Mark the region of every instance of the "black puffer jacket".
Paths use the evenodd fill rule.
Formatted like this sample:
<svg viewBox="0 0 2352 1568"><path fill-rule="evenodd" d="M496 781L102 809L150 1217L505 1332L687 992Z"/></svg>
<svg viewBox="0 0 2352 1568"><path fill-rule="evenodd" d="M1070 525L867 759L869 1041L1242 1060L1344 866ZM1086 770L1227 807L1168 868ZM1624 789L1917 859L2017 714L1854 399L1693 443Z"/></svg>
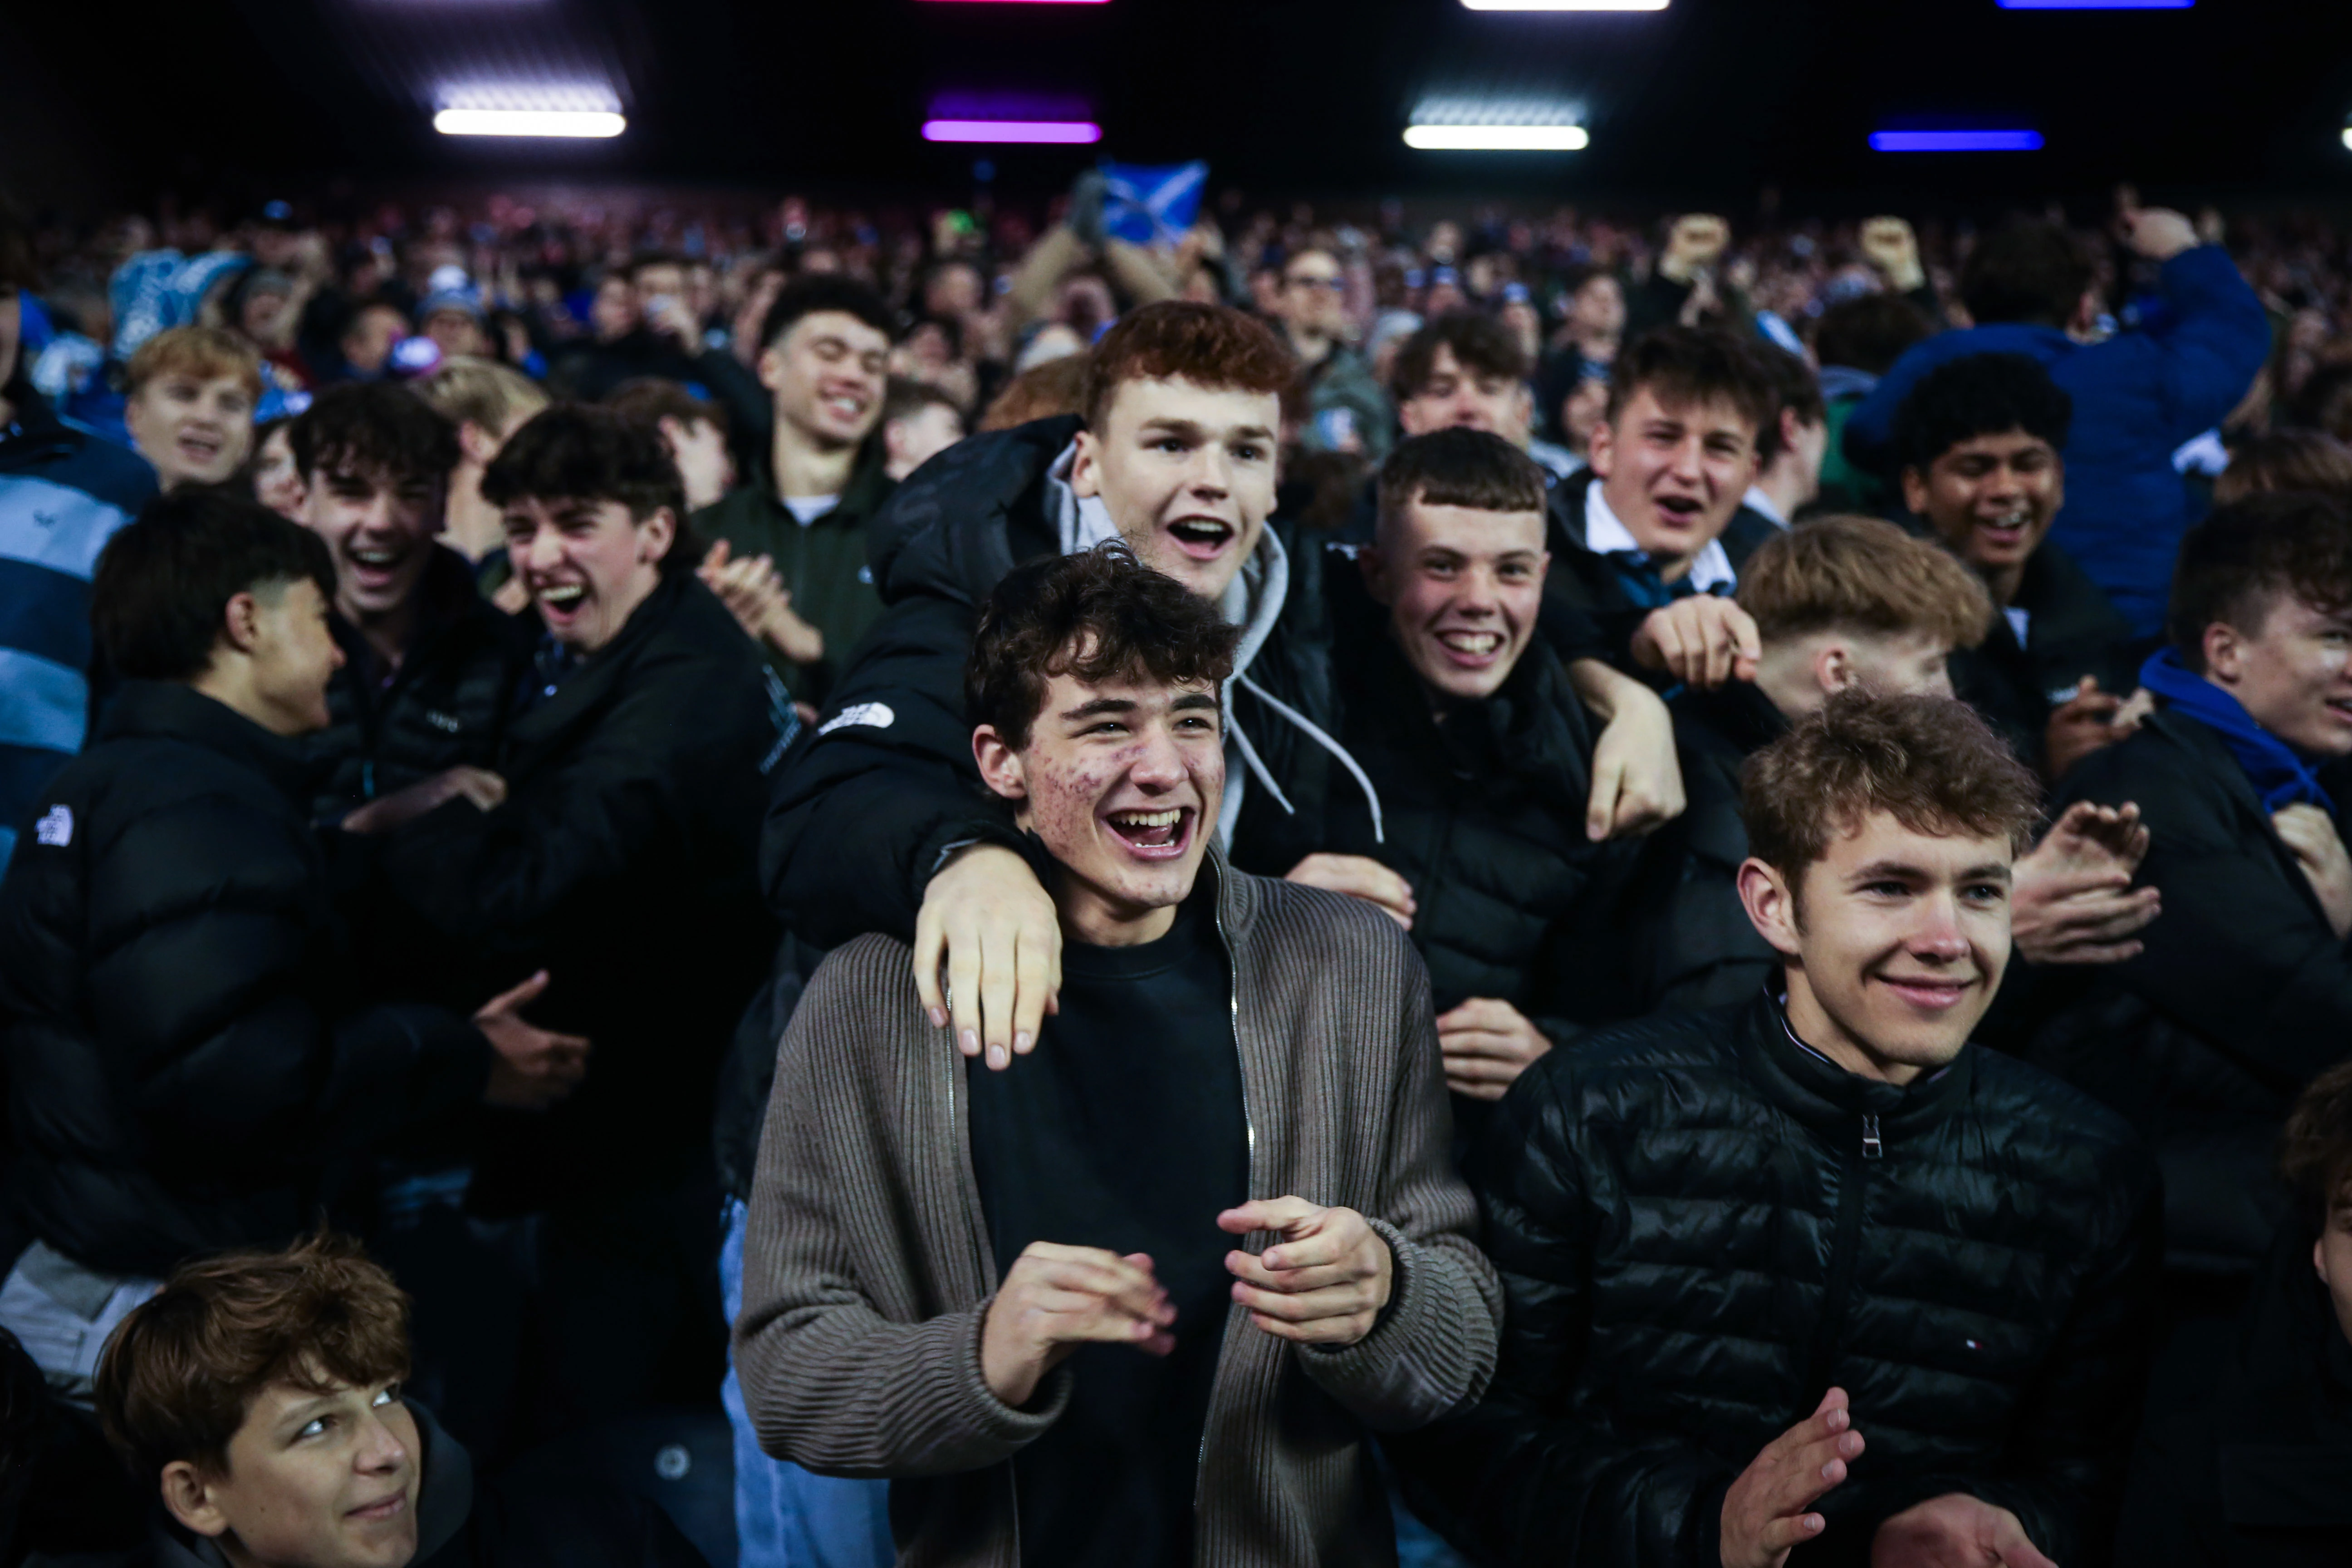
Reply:
<svg viewBox="0 0 2352 1568"><path fill-rule="evenodd" d="M1605 1032L1536 1064L1507 1096L1478 1165L1489 1252L1506 1281L1507 1329L1496 1378L1479 1409L1396 1446L1455 1531L1507 1563L1655 1568L1717 1562L1721 1502L1730 1483L1767 1444L1813 1411L1827 1387L1844 1387L1869 1450L1820 1505L1829 1528L1795 1563L1866 1563L1876 1524L1916 1501L1958 1490L2013 1510L2042 1552L2066 1565L2102 1563L2145 1369L2158 1205L2155 1168L2119 1119L2032 1068L1975 1047L1907 1089L1853 1076L1795 1043L1769 996L1740 1007L1659 1016Z"/></svg>
<svg viewBox="0 0 2352 1568"><path fill-rule="evenodd" d="M359 988L332 910L330 866L307 816L308 771L301 749L183 685L131 681L119 689L94 745L44 790L0 890L0 1015L5 1016L15 1160L10 1202L34 1235L93 1269L157 1278L188 1256L236 1246L280 1246L317 1221L336 1193L334 1174L382 1137L478 1100L491 1063L488 1044L466 1019L428 1005L359 1009Z"/></svg>
<svg viewBox="0 0 2352 1568"><path fill-rule="evenodd" d="M1381 809L1383 835L1376 837L1369 796L1348 780L1327 807L1330 828L1322 848L1374 858L1400 872L1416 891L1412 938L1429 967L1438 1012L1476 996L1508 1001L1559 1044L1607 1016L1623 953L1609 931L1611 911L1639 849L1631 840L1592 844L1584 826L1594 738L1555 652L1535 637L1496 697L1479 703L1449 702L1441 725L1424 687L1388 632L1383 613L1370 600L1354 563L1335 555L1328 595L1334 607L1345 745L1371 778Z"/></svg>
<svg viewBox="0 0 2352 1568"><path fill-rule="evenodd" d="M2046 539L2029 559L2011 609L2022 612L2027 627L2021 640L2010 616L1996 614L1981 646L1954 651L1949 665L1957 695L1979 711L2030 764L2046 767L2046 727L2054 706L2067 699L2084 677L2095 677L2104 691L2127 696L2136 687L2139 654L2129 625L2101 589L2063 547Z"/></svg>
<svg viewBox="0 0 2352 1568"><path fill-rule="evenodd" d="M2352 1560L2352 1349L2328 1292L2311 1265L2315 1227L2301 1214L2283 1226L2249 1301L2212 1405L2153 1424L2143 1433L2126 1498L2117 1556L2134 1568L2341 1568Z"/></svg>
<svg viewBox="0 0 2352 1568"><path fill-rule="evenodd" d="M384 682L373 647L339 615L331 626L346 661L329 685L331 724L307 742L310 752L328 765L314 807L320 818L332 820L368 801L457 765L495 766L506 715L537 635L534 625L497 609L477 593L473 566L456 552L436 544L419 585L420 613L416 630L397 670Z"/></svg>
<svg viewBox="0 0 2352 1568"><path fill-rule="evenodd" d="M1058 552L1060 533L1048 510L1049 469L1080 427L1077 419L1061 416L966 440L933 459L901 485L871 527L875 575L888 609L849 658L817 731L785 760L762 837L761 871L772 906L795 933L819 951L871 931L910 941L923 892L948 846L982 839L1019 847L1010 808L980 784L964 714L962 678L978 605L1015 564ZM1241 675L1331 736L1338 727L1321 572L1294 551L1280 619ZM1329 752L1236 677L1231 700L1236 720L1290 802L1321 803L1345 771ZM1228 774L1245 793L1231 857L1242 868L1277 876L1324 844L1325 828L1311 805L1291 813L1236 762Z"/></svg>
<svg viewBox="0 0 2352 1568"><path fill-rule="evenodd" d="M1660 678L1632 664L1629 652L1633 635L1659 602L1647 596L1613 558L1586 547L1587 494L1599 479L1588 468L1557 483L1549 491L1547 503L1549 544L1552 559L1546 583L1547 600L1588 617L1616 663L1639 678L1656 681ZM1734 512L1720 539L1735 574L1759 545L1781 531L1769 519L1744 504Z"/></svg>
<svg viewBox="0 0 2352 1568"><path fill-rule="evenodd" d="M2080 799L2116 805L2137 801L2152 837L2139 880L2162 891L2163 915L2140 933L2141 955L2122 963L2043 977L2044 1022L2033 1033L2028 1057L2118 1110L2148 1137L2165 1168L2168 1261L2177 1268L2243 1274L2252 1269L2287 1211L2287 1194L2270 1171L2271 1149L2294 1097L2317 1073L2352 1055L2352 950L2335 934L2311 886L2225 742L2209 727L2167 710L2152 716L2137 733L2084 759L2068 775L2057 809ZM2338 803L2352 800L2352 780L2338 767L2326 779Z"/></svg>
<svg viewBox="0 0 2352 1568"><path fill-rule="evenodd" d="M381 853L386 881L449 947L452 972L475 960L479 987L509 985L541 966L552 979L532 1018L593 1038L587 1079L577 1092L544 1116L501 1115L487 1142L476 1190L487 1206L534 1207L693 1176L707 1169L711 1097L718 1064L744 1005L765 975L778 936L754 882L756 842L769 771L794 721L751 639L690 572L665 577L612 642L510 721L499 768L510 786L506 803L488 814L456 800L394 833Z"/></svg>

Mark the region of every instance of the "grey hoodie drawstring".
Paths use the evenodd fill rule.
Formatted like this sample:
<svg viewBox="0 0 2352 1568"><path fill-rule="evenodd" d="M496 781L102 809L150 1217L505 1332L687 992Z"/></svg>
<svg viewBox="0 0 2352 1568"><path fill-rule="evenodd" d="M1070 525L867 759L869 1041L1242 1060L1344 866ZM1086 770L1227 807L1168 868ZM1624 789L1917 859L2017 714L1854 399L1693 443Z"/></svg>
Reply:
<svg viewBox="0 0 2352 1568"><path fill-rule="evenodd" d="M1245 676L1235 676L1235 681L1312 738L1339 760L1363 790L1370 806L1376 843L1385 844L1383 810L1372 782L1350 753L1339 742L1301 712L1276 698ZM1288 813L1296 816L1296 809L1284 796L1237 722L1232 730L1251 769Z"/></svg>

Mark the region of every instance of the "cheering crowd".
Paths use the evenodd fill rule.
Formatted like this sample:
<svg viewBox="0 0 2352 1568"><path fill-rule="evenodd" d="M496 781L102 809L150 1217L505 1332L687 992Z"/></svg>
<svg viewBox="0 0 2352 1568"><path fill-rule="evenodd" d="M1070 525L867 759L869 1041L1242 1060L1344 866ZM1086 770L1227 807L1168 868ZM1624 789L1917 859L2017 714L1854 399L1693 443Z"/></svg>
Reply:
<svg viewBox="0 0 2352 1568"><path fill-rule="evenodd" d="M527 207L37 225L0 206L0 1561L248 1564L2332 1564L2352 1549L2352 377L2338 247L2325 230L2119 204L2096 232L2025 216L1972 227L1549 217L1345 224L1244 208L1151 245L1117 238L1091 175L1037 228L986 207L929 216ZM681 1488L723 1475L718 1525Z"/></svg>

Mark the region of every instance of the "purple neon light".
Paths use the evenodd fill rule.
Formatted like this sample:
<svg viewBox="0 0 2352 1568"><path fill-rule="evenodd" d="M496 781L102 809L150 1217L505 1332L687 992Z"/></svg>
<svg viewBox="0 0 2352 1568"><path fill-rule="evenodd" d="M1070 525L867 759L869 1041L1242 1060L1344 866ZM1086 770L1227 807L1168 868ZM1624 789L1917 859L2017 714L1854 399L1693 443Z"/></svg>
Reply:
<svg viewBox="0 0 2352 1568"><path fill-rule="evenodd" d="M926 141L945 142L1023 143L1040 144L1083 144L1099 142L1103 133L1098 125L1089 121L941 120L926 121L921 131Z"/></svg>
<svg viewBox="0 0 2352 1568"><path fill-rule="evenodd" d="M964 0L964 3L1014 3L1035 4L1077 4L1093 5L1107 4L1108 0Z"/></svg>

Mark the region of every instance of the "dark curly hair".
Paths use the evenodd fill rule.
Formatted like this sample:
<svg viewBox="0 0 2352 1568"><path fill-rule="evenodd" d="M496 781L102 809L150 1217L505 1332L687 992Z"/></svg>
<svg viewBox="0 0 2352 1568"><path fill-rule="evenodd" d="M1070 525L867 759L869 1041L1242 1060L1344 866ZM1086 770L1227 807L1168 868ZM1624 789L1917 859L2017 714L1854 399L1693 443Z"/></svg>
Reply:
<svg viewBox="0 0 2352 1568"><path fill-rule="evenodd" d="M2352 1205L2352 1061L2324 1071L2306 1087L2288 1117L2279 1145L2278 1166L2281 1175L2315 1220L2322 1222L2336 1206Z"/></svg>
<svg viewBox="0 0 2352 1568"><path fill-rule="evenodd" d="M2275 491L2301 491L2326 494L2342 504L2352 504L2352 446L2323 430L2290 427L2258 436L2238 448L2225 471L2214 481L2213 499L2217 504L2231 504L2255 494Z"/></svg>
<svg viewBox="0 0 2352 1568"><path fill-rule="evenodd" d="M2168 615L2168 634L2185 666L2202 674L2205 630L2218 622L2256 634L2279 597L2290 593L2315 609L2332 613L2352 606L2352 519L2336 500L2319 494L2280 491L2256 494L2218 508L2184 535L2175 567Z"/></svg>
<svg viewBox="0 0 2352 1568"><path fill-rule="evenodd" d="M376 382L340 384L322 391L291 424L288 437L296 466L307 483L320 472L352 472L379 477L395 485L405 479L444 480L457 464L461 453L457 426L404 384Z"/></svg>
<svg viewBox="0 0 2352 1568"><path fill-rule="evenodd" d="M1951 360L1923 375L1897 408L1891 435L1894 455L1901 468L1926 473L1938 458L1965 441L2021 430L2062 451L2071 430L2073 402L2039 361L2021 353L1982 353Z"/></svg>
<svg viewBox="0 0 2352 1568"><path fill-rule="evenodd" d="M778 295L762 318L759 342L762 350L772 347L805 316L820 312L836 312L849 315L894 341L898 335L898 322L883 296L866 283L837 274L813 274L792 281Z"/></svg>
<svg viewBox="0 0 2352 1568"><path fill-rule="evenodd" d="M694 570L702 551L689 536L683 483L667 442L656 426L609 407L558 402L532 417L510 437L484 472L480 486L483 498L501 509L522 500L615 501L625 504L632 519L641 522L663 508L670 510L677 533L660 563L665 574Z"/></svg>
<svg viewBox="0 0 2352 1568"><path fill-rule="evenodd" d="M991 726L1015 750L1025 746L1054 676L1066 674L1089 684L1145 678L1165 684L1221 683L1231 675L1241 629L1224 620L1214 603L1193 594L1177 580L1143 566L1124 543L1113 541L1096 549L1021 565L1003 578L981 613L965 674L966 715L972 727Z"/></svg>
<svg viewBox="0 0 2352 1568"><path fill-rule="evenodd" d="M1841 366L1884 376L1910 347L1934 334L1937 327L1926 310L1908 297L1878 292L1845 300L1827 308L1819 319L1813 341L1817 358L1822 366Z"/></svg>
<svg viewBox="0 0 2352 1568"><path fill-rule="evenodd" d="M2041 817L2042 785L1995 731L1968 705L1953 699L1925 696L1876 696L1853 689L1834 695L1818 710L1748 760L1741 773L1741 810L1752 854L1793 880L1825 854L1833 837L1855 828L1868 814L1885 811L1916 832L2002 838L2021 854Z"/></svg>

